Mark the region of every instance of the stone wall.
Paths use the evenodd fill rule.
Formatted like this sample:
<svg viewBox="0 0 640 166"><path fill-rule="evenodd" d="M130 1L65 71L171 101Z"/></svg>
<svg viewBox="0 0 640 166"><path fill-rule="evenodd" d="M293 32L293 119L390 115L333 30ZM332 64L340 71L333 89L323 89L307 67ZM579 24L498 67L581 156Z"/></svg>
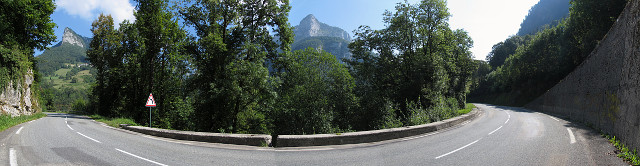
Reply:
<svg viewBox="0 0 640 166"><path fill-rule="evenodd" d="M640 150L640 25L640 0L630 0L616 22L601 42L586 59L583 63L559 83L540 97L525 106L531 109L565 116L574 121L585 123L619 138L630 147Z"/></svg>
<svg viewBox="0 0 640 166"><path fill-rule="evenodd" d="M22 115L30 115L38 111L39 107L36 98L32 97L34 95L32 90L31 90L34 80L33 72L30 70L24 77L23 82L17 84L16 85L14 81L10 81L6 87L0 87L5 89L0 91L0 115L4 114L8 114L12 116L12 117Z"/></svg>

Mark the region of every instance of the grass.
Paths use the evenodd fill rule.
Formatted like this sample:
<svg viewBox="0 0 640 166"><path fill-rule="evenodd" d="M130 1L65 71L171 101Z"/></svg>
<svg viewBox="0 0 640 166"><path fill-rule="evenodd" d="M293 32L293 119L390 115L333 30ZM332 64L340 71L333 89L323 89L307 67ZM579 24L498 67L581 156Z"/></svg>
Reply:
<svg viewBox="0 0 640 166"><path fill-rule="evenodd" d="M70 71L72 70L67 68L66 68L62 68L54 72L56 74L54 75L60 76L64 76Z"/></svg>
<svg viewBox="0 0 640 166"><path fill-rule="evenodd" d="M118 125L123 124L128 124L136 126L138 126L132 119L128 118L111 118L105 117L98 115L89 115L89 117L97 121L102 122L110 126L118 128L121 127Z"/></svg>
<svg viewBox="0 0 640 166"><path fill-rule="evenodd" d="M47 116L45 113L40 113L42 112L31 115L25 115L14 117L9 116L11 115L0 115L0 132L1 132L9 128L22 123L41 118Z"/></svg>
<svg viewBox="0 0 640 166"><path fill-rule="evenodd" d="M617 140L615 136L611 137L610 135L606 134L601 134L610 141L620 152L617 156L627 162L628 162L633 165L640 165L640 158L638 155L637 151L635 150L632 151L618 139Z"/></svg>
<svg viewBox="0 0 640 166"><path fill-rule="evenodd" d="M464 109L461 109L457 111L459 115L460 114L466 114L470 112L473 108L476 108L476 106L470 103L468 103L466 104Z"/></svg>

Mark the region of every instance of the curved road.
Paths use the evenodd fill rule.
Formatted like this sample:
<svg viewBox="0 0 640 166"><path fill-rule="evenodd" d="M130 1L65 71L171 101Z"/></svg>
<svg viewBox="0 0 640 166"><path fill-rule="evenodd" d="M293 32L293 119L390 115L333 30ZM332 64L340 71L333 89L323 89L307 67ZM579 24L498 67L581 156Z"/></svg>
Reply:
<svg viewBox="0 0 640 166"><path fill-rule="evenodd" d="M50 113L47 117L15 126L0 133L0 165L628 165L615 156L613 147L597 133L559 118L518 108L475 104L483 111L479 117L465 124L445 130L416 137L366 144L297 148L267 148L192 142L153 137L104 126L100 123L78 116L68 114Z"/></svg>

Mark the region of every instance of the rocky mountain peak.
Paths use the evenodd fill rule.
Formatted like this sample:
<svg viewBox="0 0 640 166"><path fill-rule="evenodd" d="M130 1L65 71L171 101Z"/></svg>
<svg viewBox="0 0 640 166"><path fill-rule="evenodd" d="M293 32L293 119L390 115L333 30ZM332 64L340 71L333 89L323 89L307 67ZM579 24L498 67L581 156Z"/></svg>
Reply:
<svg viewBox="0 0 640 166"><path fill-rule="evenodd" d="M299 25L294 27L295 40L297 41L309 37L323 36L332 37L337 37L349 41L351 40L349 33L340 28L328 25L319 21L313 14L308 14L305 18L301 20Z"/></svg>
<svg viewBox="0 0 640 166"><path fill-rule="evenodd" d="M319 24L318 20L316 18L313 14L311 14L307 15L302 21L301 19L300 25L305 24Z"/></svg>
<svg viewBox="0 0 640 166"><path fill-rule="evenodd" d="M64 33L62 39L62 44L67 43L72 45L76 45L81 47L85 47L83 37L82 37L78 35L71 29L67 27L64 29Z"/></svg>

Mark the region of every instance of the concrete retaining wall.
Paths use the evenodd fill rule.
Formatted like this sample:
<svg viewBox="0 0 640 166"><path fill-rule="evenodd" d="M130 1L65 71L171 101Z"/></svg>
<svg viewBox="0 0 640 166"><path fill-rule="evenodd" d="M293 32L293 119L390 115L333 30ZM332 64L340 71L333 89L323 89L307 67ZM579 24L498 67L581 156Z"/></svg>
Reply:
<svg viewBox="0 0 640 166"><path fill-rule="evenodd" d="M367 131L344 133L339 135L335 134L298 135L280 135L277 139L277 146L282 147L316 146L330 145L353 144L375 142L400 138L419 135L436 131L456 125L468 120L475 118L479 113L479 109L475 109L469 113L453 118L437 122L421 125L387 129Z"/></svg>
<svg viewBox="0 0 640 166"><path fill-rule="evenodd" d="M205 142L217 143L232 144L241 145L260 146L264 146L270 144L271 140L271 135L245 134L232 134L216 133L200 132L186 131L170 130L138 126L120 125L124 129L129 130L149 135L168 138L183 140L187 140Z"/></svg>
<svg viewBox="0 0 640 166"><path fill-rule="evenodd" d="M475 108L467 114L441 121L422 125L404 127L369 131L354 132L339 134L294 135L279 135L273 143L277 143L277 147L289 147L314 146L352 144L375 142L400 138L419 135L440 130L457 125L465 121L470 120L476 117L480 114L480 110ZM170 130L153 128L138 126L120 125L124 129L129 130L149 135L184 140L241 145L257 146L270 145L273 138L269 135L245 134L228 134Z"/></svg>
<svg viewBox="0 0 640 166"><path fill-rule="evenodd" d="M631 0L605 37L584 62L558 84L537 99L525 106L532 109L566 116L575 121L580 121L614 135L630 147L640 150L640 25L640 0Z"/></svg>

